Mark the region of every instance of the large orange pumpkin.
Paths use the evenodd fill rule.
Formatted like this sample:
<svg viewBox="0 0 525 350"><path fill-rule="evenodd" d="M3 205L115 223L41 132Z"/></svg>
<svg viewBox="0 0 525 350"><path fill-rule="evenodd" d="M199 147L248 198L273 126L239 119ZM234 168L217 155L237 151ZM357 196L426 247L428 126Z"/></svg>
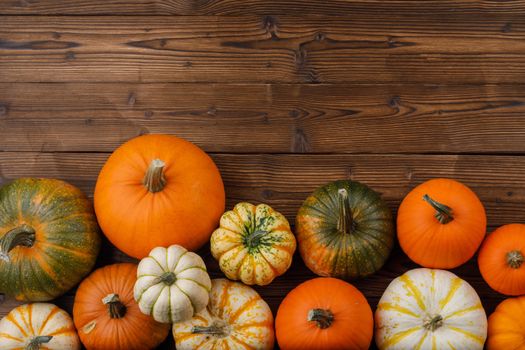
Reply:
<svg viewBox="0 0 525 350"><path fill-rule="evenodd" d="M373 330L373 316L372 311L367 301L361 292L349 283L338 279L329 277L325 278L321 277L304 282L291 291L285 298L279 307L276 318L276 336L281 350L325 349L336 350L355 350L368 349L372 340Z"/></svg>
<svg viewBox="0 0 525 350"><path fill-rule="evenodd" d="M149 316L142 313L134 299L133 291L137 273L137 265L129 263L122 263L103 267L95 271L80 284L75 297L73 311L74 322L81 340L87 350L141 350L154 349L168 336L170 325L156 322Z"/></svg>
<svg viewBox="0 0 525 350"><path fill-rule="evenodd" d="M494 312L488 319L488 331L487 350L525 350L525 296L516 298L512 298L505 300L499 304Z"/></svg>
<svg viewBox="0 0 525 350"><path fill-rule="evenodd" d="M478 258L478 264L482 276L491 288L503 294L510 295L520 295L525 294L525 224L508 224L497 229L486 238L481 247Z"/></svg>
<svg viewBox="0 0 525 350"><path fill-rule="evenodd" d="M398 238L402 249L413 261L425 267L446 269L455 268L471 259L483 240L486 229L486 216L484 207L475 193L462 183L449 179L439 178L427 181L414 188L403 200L398 210L397 225Z"/></svg>
<svg viewBox="0 0 525 350"><path fill-rule="evenodd" d="M104 233L114 245L129 255L141 259L157 246L181 245L190 250L196 250L209 241L212 231L218 226L219 220L225 208L225 196L223 183L218 169L210 157L202 150L188 141L170 135L146 135L131 140L120 147L113 153L101 171L96 185L94 197L95 209L99 223Z"/></svg>

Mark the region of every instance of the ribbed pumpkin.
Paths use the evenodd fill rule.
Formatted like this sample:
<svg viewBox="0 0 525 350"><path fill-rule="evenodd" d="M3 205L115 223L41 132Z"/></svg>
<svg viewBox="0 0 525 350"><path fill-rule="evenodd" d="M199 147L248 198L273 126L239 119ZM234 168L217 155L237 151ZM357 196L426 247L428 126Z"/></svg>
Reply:
<svg viewBox="0 0 525 350"><path fill-rule="evenodd" d="M454 268L466 262L473 257L484 238L486 229L486 215L483 205L475 193L466 186L454 180L440 178L427 181L414 188L403 200L398 210L397 223L397 233L401 248L414 262L425 267L448 269Z"/></svg>
<svg viewBox="0 0 525 350"><path fill-rule="evenodd" d="M87 350L142 350L155 349L169 334L170 325L156 322L149 316L142 313L133 296L133 289L136 281L137 265L129 263L121 263L106 266L95 271L80 284L75 297L73 311L73 318L80 338Z"/></svg>
<svg viewBox="0 0 525 350"><path fill-rule="evenodd" d="M0 350L80 350L80 343L71 317L63 310L52 304L44 303L34 303L19 306L9 312L9 314L0 321Z"/></svg>
<svg viewBox="0 0 525 350"><path fill-rule="evenodd" d="M296 233L301 255L306 265L315 273L322 276L330 276L348 279L363 277L372 274L381 268L387 259L392 249L394 238L394 227L391 211L382 199L379 194L363 184L356 181L340 180L328 184L319 188L306 199L299 211L296 220Z"/></svg>
<svg viewBox="0 0 525 350"><path fill-rule="evenodd" d="M490 287L503 294L516 296L525 294L525 224L509 224L500 227L488 236L483 243L478 256L478 263L481 274Z"/></svg>
<svg viewBox="0 0 525 350"><path fill-rule="evenodd" d="M241 281L249 285L266 285L272 282L274 278L282 274L290 267L296 247L296 240L285 217L266 204L253 205L245 202L236 204L234 209L223 214L220 221L220 227L211 235L211 253L219 262L220 268L228 278Z"/></svg>
<svg viewBox="0 0 525 350"><path fill-rule="evenodd" d="M100 225L104 233L115 246L127 254L140 259L146 256L154 248L160 246L167 247L174 244L180 245L189 250L196 250L209 241L212 232L218 225L219 219L225 208L225 196L223 183L219 171L210 157L198 147L189 142L174 136L164 135L145 135L131 140L120 147L112 154L100 172L94 194L95 208Z"/></svg>
<svg viewBox="0 0 525 350"><path fill-rule="evenodd" d="M499 304L494 312L490 316L488 320L488 331L487 350L525 350L525 295L517 298L512 298L505 300Z"/></svg>
<svg viewBox="0 0 525 350"><path fill-rule="evenodd" d="M75 187L62 181L50 179L21 178L5 185L0 190L0 291L23 301L45 301L50 300L64 293L74 286L92 269L99 251L100 241L99 230L92 206L83 193Z"/></svg>

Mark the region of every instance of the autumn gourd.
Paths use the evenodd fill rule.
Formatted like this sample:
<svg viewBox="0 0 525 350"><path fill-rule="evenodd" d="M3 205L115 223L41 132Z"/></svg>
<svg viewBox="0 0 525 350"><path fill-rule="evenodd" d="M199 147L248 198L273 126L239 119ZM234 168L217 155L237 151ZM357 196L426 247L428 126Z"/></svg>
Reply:
<svg viewBox="0 0 525 350"><path fill-rule="evenodd" d="M455 349L482 350L487 336L487 322L486 315L476 291L465 281L448 271L421 268L409 271L392 281L385 291L379 302L375 316L375 339L379 350L409 349Z"/></svg>
<svg viewBox="0 0 525 350"><path fill-rule="evenodd" d="M254 205L246 202L237 204L232 211L228 211L222 215L219 228L213 232L211 239L211 253L219 262L220 268L229 279L240 280L247 285L266 285L272 282L274 278L284 273L291 265L293 254L296 248L296 241L286 217L265 204Z"/></svg>
<svg viewBox="0 0 525 350"><path fill-rule="evenodd" d="M427 181L414 188L403 200L398 210L397 223L397 230L399 242L402 249L414 262L425 267L451 269L463 264L473 257L484 238L486 227L486 214L482 204L474 192L466 186L454 180L440 178Z"/></svg>
<svg viewBox="0 0 525 350"><path fill-rule="evenodd" d="M209 241L211 233L217 226L225 207L225 196L223 183L218 169L209 156L196 146L189 142L173 136L165 135L145 135L131 140L120 147L112 154L100 172L94 194L95 209L103 232L114 245L127 254L140 259L146 256L154 247L176 244L183 246L189 250L196 250Z"/></svg>
<svg viewBox="0 0 525 350"><path fill-rule="evenodd" d="M525 294L525 224L508 224L497 229L486 238L481 247L478 258L478 263L481 274L490 287L503 294L516 296Z"/></svg>
<svg viewBox="0 0 525 350"><path fill-rule="evenodd" d="M500 303L495 310L490 316L488 320L488 331L487 350L525 350L525 296L520 297L507 299Z"/></svg>
<svg viewBox="0 0 525 350"><path fill-rule="evenodd" d="M211 287L211 281L202 258L196 254L178 245L173 245L168 248L160 247L154 248L149 256L140 261L137 273L137 280L134 287L134 297L142 312L153 317L157 322L172 323L188 320L207 306Z"/></svg>
<svg viewBox="0 0 525 350"><path fill-rule="evenodd" d="M44 303L33 303L19 306L10 311L0 322L0 350L80 350L80 343L72 320L68 314L63 310L52 304Z"/></svg>
<svg viewBox="0 0 525 350"><path fill-rule="evenodd" d="M362 293L349 283L333 278L316 278L311 280L304 282L292 290L285 298L279 307L276 319L276 334L279 347L283 350L301 350L305 349L328 350L363 350L368 349L372 339L373 331L373 315L370 306Z"/></svg>
<svg viewBox="0 0 525 350"><path fill-rule="evenodd" d="M364 277L373 273L381 268L390 254L393 245L394 235L394 227L391 212L379 194L365 185L355 181L342 180L333 182L319 188L306 199L299 211L296 220L296 232L300 253L306 265L315 273L322 276L330 276L348 279Z"/></svg>
<svg viewBox="0 0 525 350"><path fill-rule="evenodd" d="M74 322L81 340L87 350L141 350L154 349L168 336L170 325L159 323L141 312L133 297L133 288L137 278L137 265L129 263L121 263L106 266L95 271L80 284L75 297L73 309Z"/></svg>
<svg viewBox="0 0 525 350"><path fill-rule="evenodd" d="M71 185L59 180L22 178L0 187L0 292L10 295L21 301L47 301L59 296L74 286L92 269L99 251L99 230L91 203L80 190Z"/></svg>
<svg viewBox="0 0 525 350"><path fill-rule="evenodd" d="M261 350L273 350L274 342L273 316L269 307L256 291L246 285L224 279L213 279L210 295L210 301L207 307L188 321L173 324L173 333L177 350L212 349Z"/></svg>

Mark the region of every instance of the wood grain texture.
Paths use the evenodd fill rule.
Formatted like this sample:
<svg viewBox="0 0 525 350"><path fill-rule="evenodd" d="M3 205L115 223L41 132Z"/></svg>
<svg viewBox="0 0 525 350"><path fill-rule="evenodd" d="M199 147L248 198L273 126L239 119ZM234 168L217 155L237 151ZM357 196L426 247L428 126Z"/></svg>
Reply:
<svg viewBox="0 0 525 350"><path fill-rule="evenodd" d="M265 82L315 83L338 82L367 83L523 83L525 79L525 18L519 14L465 16L452 14L446 16L420 15L393 16L379 12L372 15L351 14L345 17L324 18L319 16L297 17L282 16L204 17L43 17L11 16L3 17L0 23L0 81L7 82L236 82Z"/></svg>
<svg viewBox="0 0 525 350"><path fill-rule="evenodd" d="M0 83L0 151L17 151L72 152L76 151L105 152L111 151L130 138L147 133L171 133L190 140L209 152L262 153L525 153L523 118L525 111L525 85L446 86L416 85L355 85L345 84L327 85L187 84L159 83L150 84L80 83Z"/></svg>

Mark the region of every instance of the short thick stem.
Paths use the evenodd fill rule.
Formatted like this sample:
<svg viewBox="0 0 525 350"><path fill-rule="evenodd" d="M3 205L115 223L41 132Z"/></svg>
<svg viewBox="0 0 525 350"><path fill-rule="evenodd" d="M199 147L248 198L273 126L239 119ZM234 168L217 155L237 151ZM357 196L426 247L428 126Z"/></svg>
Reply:
<svg viewBox="0 0 525 350"><path fill-rule="evenodd" d="M165 164L162 160L158 159L154 159L150 164L148 169L143 180L143 184L149 192L154 193L159 192L163 190L166 184L166 179L164 174L164 170Z"/></svg>
<svg viewBox="0 0 525 350"><path fill-rule="evenodd" d="M245 244L248 248L252 248L257 247L260 243L261 239L267 234L268 234L268 231L262 230L255 230L255 231L248 235L245 240Z"/></svg>
<svg viewBox="0 0 525 350"><path fill-rule="evenodd" d="M337 227L338 231L342 233L351 233L354 229L354 223L350 206L348 191L344 188L338 189L339 211L339 215Z"/></svg>
<svg viewBox="0 0 525 350"><path fill-rule="evenodd" d="M321 329L325 329L329 327L330 327L334 320L334 316L332 312L330 310L326 309L312 309L308 312L307 319L309 321L316 322L317 326Z"/></svg>
<svg viewBox="0 0 525 350"><path fill-rule="evenodd" d="M50 342L53 337L54 336L35 336L26 347L25 350L39 350L41 345L46 343Z"/></svg>
<svg viewBox="0 0 525 350"><path fill-rule="evenodd" d="M218 337L224 337L228 336L229 332L226 326L215 322L212 325L208 326L194 326L191 331L191 333L195 334L199 334L212 335Z"/></svg>
<svg viewBox="0 0 525 350"><path fill-rule="evenodd" d="M453 220L454 219L453 215L452 208L448 207L448 206L438 202L431 198L429 195L425 194L423 197L423 200L430 204L436 211L435 216L438 221L442 224L446 224Z"/></svg>
<svg viewBox="0 0 525 350"><path fill-rule="evenodd" d="M175 274L172 272L166 272L159 277L160 281L161 282L166 284L167 285L172 285L176 280L177 279Z"/></svg>
<svg viewBox="0 0 525 350"><path fill-rule="evenodd" d="M0 238L0 260L7 262L10 262L9 252L17 246L23 246L30 247L34 244L35 240L35 230L28 225L24 224L9 231L5 235Z"/></svg>
<svg viewBox="0 0 525 350"><path fill-rule="evenodd" d="M506 255L506 259L507 263L511 268L516 269L520 268L525 261L525 258L521 251L517 250L509 251Z"/></svg>
<svg viewBox="0 0 525 350"><path fill-rule="evenodd" d="M111 318L113 319L117 319L122 318L125 316L127 309L125 305L120 301L119 296L118 294L110 294L108 295L102 299L102 301L108 308L108 312Z"/></svg>
<svg viewBox="0 0 525 350"><path fill-rule="evenodd" d="M434 331L439 328L443 325L443 319L441 315L436 315L426 322L425 321L424 326L427 330Z"/></svg>

